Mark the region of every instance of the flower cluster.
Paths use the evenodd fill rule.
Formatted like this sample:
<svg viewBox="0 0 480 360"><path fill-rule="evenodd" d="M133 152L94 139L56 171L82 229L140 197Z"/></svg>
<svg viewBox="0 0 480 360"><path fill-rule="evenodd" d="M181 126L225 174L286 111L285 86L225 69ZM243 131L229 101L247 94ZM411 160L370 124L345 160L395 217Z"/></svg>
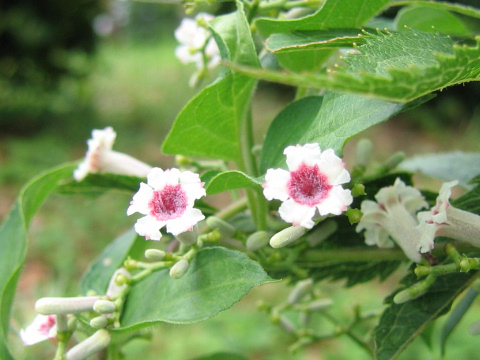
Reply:
<svg viewBox="0 0 480 360"><path fill-rule="evenodd" d="M321 217L330 214L338 215L345 211L353 200L350 190L343 189L341 185L350 181L350 176L342 160L336 156L332 149L328 149L322 152L318 144L312 143L303 145L289 146L284 150L289 171L282 169L268 169L263 186L264 190L264 196L269 200L277 199L283 202L279 209L279 214L282 219L295 225L310 229L315 225L313 219L317 212Z"/></svg>
<svg viewBox="0 0 480 360"><path fill-rule="evenodd" d="M141 183L139 191L134 195L127 212L127 216L137 212L146 216L137 220L135 227L135 231L139 234L146 237L147 240L160 240L161 236L160 229L166 226L166 231L176 236L185 232L193 230L194 225L205 218L201 211L193 207L194 201L206 195L203 182L200 181L199 175L189 171L183 171L173 168L165 171L159 168L154 168L147 174L147 183Z"/></svg>
<svg viewBox="0 0 480 360"><path fill-rule="evenodd" d="M194 63L200 72L206 68L211 69L217 66L221 59L218 47L214 39L207 28L207 22L213 19L212 15L204 13L199 13L194 19L188 18L184 18L179 26L174 33L175 37L180 44L175 51L176 56L183 64Z"/></svg>

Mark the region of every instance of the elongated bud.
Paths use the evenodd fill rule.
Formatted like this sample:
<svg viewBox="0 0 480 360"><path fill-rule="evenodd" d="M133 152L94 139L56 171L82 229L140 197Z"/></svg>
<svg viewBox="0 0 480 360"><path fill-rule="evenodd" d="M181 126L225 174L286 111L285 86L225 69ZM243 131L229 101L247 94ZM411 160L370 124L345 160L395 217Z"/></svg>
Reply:
<svg viewBox="0 0 480 360"><path fill-rule="evenodd" d="M367 167L370 161L371 155L373 148L373 143L368 139L361 139L357 144L356 149L355 160L355 164L356 166L360 166Z"/></svg>
<svg viewBox="0 0 480 360"><path fill-rule="evenodd" d="M98 329L105 328L108 324L108 319L104 316L99 316L90 320L90 326L91 326L96 329Z"/></svg>
<svg viewBox="0 0 480 360"><path fill-rule="evenodd" d="M331 299L325 298L327 299L318 299L313 301L309 304L308 305L308 309L311 311L322 311L327 308L333 305L333 300Z"/></svg>
<svg viewBox="0 0 480 360"><path fill-rule="evenodd" d="M393 301L396 304L400 304L410 300L412 300L425 294L434 282L436 278L436 276L430 274L422 281L408 288L401 291L394 296Z"/></svg>
<svg viewBox="0 0 480 360"><path fill-rule="evenodd" d="M405 158L406 157L405 153L401 152L398 152L394 154L389 158L388 158L384 164L384 165L387 170L391 170L397 167L397 165L401 163Z"/></svg>
<svg viewBox="0 0 480 360"><path fill-rule="evenodd" d="M257 231L249 236L246 241L246 245L247 249L251 251L255 251L267 245L269 241L269 236L267 232L265 231Z"/></svg>
<svg viewBox="0 0 480 360"><path fill-rule="evenodd" d="M470 325L468 330L471 335L479 335L480 333L480 321L476 321Z"/></svg>
<svg viewBox="0 0 480 360"><path fill-rule="evenodd" d="M336 221L332 220L325 220L319 224L315 230L307 235L307 240L311 247L315 247L316 246L331 236L338 229L338 225Z"/></svg>
<svg viewBox="0 0 480 360"><path fill-rule="evenodd" d="M130 281L131 276L126 268L122 267L115 271L110 280L108 288L106 294L109 298L114 298L118 295L122 293L127 288Z"/></svg>
<svg viewBox="0 0 480 360"><path fill-rule="evenodd" d="M66 360L82 360L102 350L107 347L110 342L111 338L109 332L103 329L100 329L91 336L78 344L69 350L66 355Z"/></svg>
<svg viewBox="0 0 480 360"><path fill-rule="evenodd" d="M296 332L296 327L294 323L289 320L289 319L282 315L280 317L280 324L283 329L288 333L292 333Z"/></svg>
<svg viewBox="0 0 480 360"><path fill-rule="evenodd" d="M206 234L203 234L198 237L199 241L206 242L219 242L222 240L222 236L221 232L217 229L214 229L214 230Z"/></svg>
<svg viewBox="0 0 480 360"><path fill-rule="evenodd" d="M186 231L175 236L177 240L181 243L186 246L190 246L195 244L196 242L197 244L198 236L198 227L199 226L195 225L191 231Z"/></svg>
<svg viewBox="0 0 480 360"><path fill-rule="evenodd" d="M302 300L305 296L313 290L313 280L311 279L307 279L301 281L297 283L291 292L288 298L288 303L292 305L297 303Z"/></svg>
<svg viewBox="0 0 480 360"><path fill-rule="evenodd" d="M160 261L164 260L165 256L166 256L166 252L162 250L154 249L147 249L145 252L144 256L148 259L154 261Z"/></svg>
<svg viewBox="0 0 480 360"><path fill-rule="evenodd" d="M99 300L99 296L94 296L90 297L74 297L58 298L50 297L42 298L37 301L35 305L35 310L39 313L44 315L57 314L70 314L84 312L93 310L93 306L96 301Z"/></svg>
<svg viewBox="0 0 480 360"><path fill-rule="evenodd" d="M182 259L175 263L170 270L170 276L174 279L178 279L185 275L188 270L190 265L188 261L184 259Z"/></svg>
<svg viewBox="0 0 480 360"><path fill-rule="evenodd" d="M299 239L301 237L307 232L307 229L301 226L291 226L275 234L270 240L270 246L274 248L280 248L288 245Z"/></svg>
<svg viewBox="0 0 480 360"><path fill-rule="evenodd" d="M236 230L233 226L223 220L219 218L214 216L209 216L206 220L207 225L213 230L214 229L219 229L219 230L223 236L230 238L235 234Z"/></svg>
<svg viewBox="0 0 480 360"><path fill-rule="evenodd" d="M93 308L93 310L98 313L103 314L110 314L114 312L116 308L115 303L111 301L107 300L98 300L94 303Z"/></svg>

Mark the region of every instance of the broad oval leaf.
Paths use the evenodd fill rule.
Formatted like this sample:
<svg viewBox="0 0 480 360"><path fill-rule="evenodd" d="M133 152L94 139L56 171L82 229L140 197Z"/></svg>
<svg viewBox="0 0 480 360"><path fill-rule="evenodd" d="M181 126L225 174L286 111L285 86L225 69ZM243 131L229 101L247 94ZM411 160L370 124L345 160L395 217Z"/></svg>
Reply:
<svg viewBox="0 0 480 360"><path fill-rule="evenodd" d="M252 187L261 187L262 182L240 171L234 170L226 171L218 174L211 179L210 180L206 187L207 194L214 194L219 193L225 191L243 188Z"/></svg>
<svg viewBox="0 0 480 360"><path fill-rule="evenodd" d="M214 316L218 313L229 308L245 296L252 287L273 281L265 272L259 264L240 252L218 247L202 249L194 259L186 275L179 279L175 280L170 277L168 270L160 271L151 275L136 285L128 295L123 315L121 319L121 327L117 331L138 329L164 322L183 324L197 322Z"/></svg>

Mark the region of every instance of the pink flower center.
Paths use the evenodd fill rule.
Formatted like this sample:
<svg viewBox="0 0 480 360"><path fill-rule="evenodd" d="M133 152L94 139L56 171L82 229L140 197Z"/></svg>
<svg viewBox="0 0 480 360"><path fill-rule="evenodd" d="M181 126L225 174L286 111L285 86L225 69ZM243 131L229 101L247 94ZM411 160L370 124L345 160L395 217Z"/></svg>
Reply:
<svg viewBox="0 0 480 360"><path fill-rule="evenodd" d="M296 202L303 205L314 206L319 204L327 197L329 192L332 187L328 182L328 177L320 172L318 165L310 166L302 163L296 171L291 172L291 177L287 185L289 196Z"/></svg>
<svg viewBox="0 0 480 360"><path fill-rule="evenodd" d="M183 214L187 207L187 196L180 184L176 185L167 185L161 190L154 191L152 200L148 203L151 210L150 214L158 220L161 221L165 221L179 217Z"/></svg>
<svg viewBox="0 0 480 360"><path fill-rule="evenodd" d="M51 315L50 314L46 320L46 322L41 324L38 330L42 335L47 336L49 335L49 333L53 326L55 326L56 323L55 316Z"/></svg>

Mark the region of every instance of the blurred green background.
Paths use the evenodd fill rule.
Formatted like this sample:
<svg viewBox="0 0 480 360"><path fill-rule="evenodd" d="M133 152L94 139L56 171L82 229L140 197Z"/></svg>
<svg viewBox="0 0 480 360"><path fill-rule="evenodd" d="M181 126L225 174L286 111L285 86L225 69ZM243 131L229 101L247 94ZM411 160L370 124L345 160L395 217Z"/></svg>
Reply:
<svg viewBox="0 0 480 360"><path fill-rule="evenodd" d="M104 1L83 0L72 3L58 0L40 2L7 0L0 3L0 219L4 220L21 187L41 171L82 157L92 129L113 126L118 135L114 150L128 153L156 166L167 167L173 165L173 159L160 153L161 144L177 113L198 90L188 87L188 81L195 68L182 66L174 57L175 42L173 31L185 13L180 5L133 2L126 0ZM28 258L19 285L13 316L13 333L24 327L34 318L33 304L37 298L45 296L73 296L79 293L79 280L89 264L112 239L133 225L134 219L124 216L131 194L108 193L98 198L54 195L49 199L32 224ZM256 311L256 301L262 299L274 304L290 291L283 282L258 288L233 308L205 322L186 326L164 324L154 329L153 342L137 340L126 347L126 358L181 360L220 351L244 353L249 359L369 359L367 355L347 338L321 342L295 355L289 355L287 349L293 339L271 323L265 314ZM479 86L471 84L446 90L431 102L366 132L363 136L371 138L377 148L375 159L381 162L400 149L409 155L447 150L478 151L480 128ZM363 303L365 311L381 308L383 297L392 291L402 273L398 272L390 281L344 289L340 283L320 285L321 292L335 299L335 314L346 321L353 316L353 306ZM261 139L270 121L292 99L293 89L277 85L260 84L254 104L254 114L257 124L257 138ZM480 318L480 310L472 309L452 338L445 358L474 359L478 351L477 339L467 334L468 323ZM48 359L53 357L55 347L48 342L25 348L13 334L11 345L19 359ZM400 359L439 359L439 349L429 350L427 343L420 338ZM353 158L354 139L345 149L346 160ZM430 331L433 340L439 337L438 325ZM319 319L319 327L329 323L324 319ZM205 11L226 11L217 7Z"/></svg>

